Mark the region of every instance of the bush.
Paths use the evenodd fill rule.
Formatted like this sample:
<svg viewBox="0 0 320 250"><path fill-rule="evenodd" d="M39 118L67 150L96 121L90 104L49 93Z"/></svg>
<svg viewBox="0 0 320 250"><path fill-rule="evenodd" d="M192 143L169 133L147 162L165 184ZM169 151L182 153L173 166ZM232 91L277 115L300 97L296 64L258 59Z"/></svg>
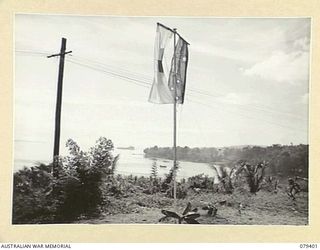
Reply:
<svg viewBox="0 0 320 250"><path fill-rule="evenodd" d="M14 174L13 203L13 224L27 223L50 222L54 219L54 215L56 211L57 207L57 203L52 197L51 192L54 181L53 177L50 173L52 165L48 165L40 164L38 167L25 168Z"/></svg>
<svg viewBox="0 0 320 250"><path fill-rule="evenodd" d="M176 198L178 199L182 199L186 198L187 194L188 194L188 190L189 186L185 183L186 184L183 184L179 182L177 182L176 185ZM165 193L167 198L174 198L174 191L173 182L168 188Z"/></svg>
<svg viewBox="0 0 320 250"><path fill-rule="evenodd" d="M66 146L68 147L70 155L67 157L59 160L59 164L53 168L52 164L48 165L41 164L31 168L25 168L14 174L13 213L13 223L48 223L67 222L75 220L81 215L92 215L100 212L102 207L106 202L106 197L108 188L107 181L114 173L118 156L114 157L111 152L114 147L112 141L102 137L96 141L96 145L87 152L83 152L74 140L68 139Z"/></svg>
<svg viewBox="0 0 320 250"><path fill-rule="evenodd" d="M202 174L198 174L200 175L193 176L188 178L187 183L189 183L190 188L195 189L193 188L198 188L208 190L213 190L214 186L214 178L212 177L207 177L209 176Z"/></svg>

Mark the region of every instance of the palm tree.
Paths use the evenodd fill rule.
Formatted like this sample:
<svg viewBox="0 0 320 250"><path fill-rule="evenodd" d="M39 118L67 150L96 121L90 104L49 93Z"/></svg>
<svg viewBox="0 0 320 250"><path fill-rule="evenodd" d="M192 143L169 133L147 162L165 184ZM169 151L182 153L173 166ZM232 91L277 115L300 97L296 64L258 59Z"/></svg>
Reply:
<svg viewBox="0 0 320 250"><path fill-rule="evenodd" d="M217 176L219 183L221 183L226 193L232 193L234 188L232 183L232 179L235 175L236 171L236 167L232 168L229 172L228 170L230 169L224 166L220 167L220 172L218 169L215 165L212 164L211 167L214 171L215 172L215 176Z"/></svg>
<svg viewBox="0 0 320 250"><path fill-rule="evenodd" d="M238 170L237 172L239 173L243 171L245 172L248 185L251 193L255 193L259 191L261 189L261 185L263 181L265 173L265 170L268 165L268 163L264 161L259 163L255 166L251 165L246 162L242 161L241 166Z"/></svg>

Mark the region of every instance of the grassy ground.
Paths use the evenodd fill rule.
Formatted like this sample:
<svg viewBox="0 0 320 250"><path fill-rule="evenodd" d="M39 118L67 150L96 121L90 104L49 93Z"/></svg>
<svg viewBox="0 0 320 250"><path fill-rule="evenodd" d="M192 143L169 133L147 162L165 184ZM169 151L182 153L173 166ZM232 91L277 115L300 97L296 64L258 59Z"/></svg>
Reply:
<svg viewBox="0 0 320 250"><path fill-rule="evenodd" d="M133 195L134 196L118 199L114 198L110 199L108 204L106 205L108 212L98 218L92 219L81 219L75 223L87 223L98 224L113 223L111 224L125 223L129 224L134 223L144 224L143 223L157 224L160 218L164 216L161 212L161 208L182 213L188 202L190 201L193 207L197 207L201 215L197 220L202 224L221 224L244 225L308 225L308 192L302 192L298 194L295 201L291 200L282 189L277 193L268 192L263 190L254 195L249 193L245 190L237 190L232 194L226 194L207 192L196 193L192 191L189 192L187 198L178 200L175 207L172 199L167 198L162 194L147 195L142 193ZM211 203L215 205L218 210L216 217L207 216L207 211L201 208ZM176 223L173 219L164 223Z"/></svg>

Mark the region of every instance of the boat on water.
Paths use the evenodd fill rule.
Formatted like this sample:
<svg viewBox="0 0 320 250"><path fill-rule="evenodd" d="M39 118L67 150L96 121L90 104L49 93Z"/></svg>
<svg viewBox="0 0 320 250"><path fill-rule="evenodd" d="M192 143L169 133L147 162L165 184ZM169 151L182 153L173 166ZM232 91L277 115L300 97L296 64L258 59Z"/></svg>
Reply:
<svg viewBox="0 0 320 250"><path fill-rule="evenodd" d="M135 150L135 147L131 146L127 147L117 147L117 149L128 150Z"/></svg>

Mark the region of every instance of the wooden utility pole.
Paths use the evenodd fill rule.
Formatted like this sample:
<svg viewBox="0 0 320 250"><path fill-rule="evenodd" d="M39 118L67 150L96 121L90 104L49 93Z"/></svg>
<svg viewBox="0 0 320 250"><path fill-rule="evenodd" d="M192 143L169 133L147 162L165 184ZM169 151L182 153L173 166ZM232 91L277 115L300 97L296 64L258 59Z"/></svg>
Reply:
<svg viewBox="0 0 320 250"><path fill-rule="evenodd" d="M46 57L49 58L58 56L60 57L59 66L58 80L57 93L56 105L55 122L54 146L53 155L53 168L58 165L59 148L60 142L60 138L61 116L62 95L63 83L63 79L64 67L65 55L73 52L71 51L66 52L66 43L67 39L62 37L60 53L51 55ZM53 170L52 168L52 172L53 174Z"/></svg>

